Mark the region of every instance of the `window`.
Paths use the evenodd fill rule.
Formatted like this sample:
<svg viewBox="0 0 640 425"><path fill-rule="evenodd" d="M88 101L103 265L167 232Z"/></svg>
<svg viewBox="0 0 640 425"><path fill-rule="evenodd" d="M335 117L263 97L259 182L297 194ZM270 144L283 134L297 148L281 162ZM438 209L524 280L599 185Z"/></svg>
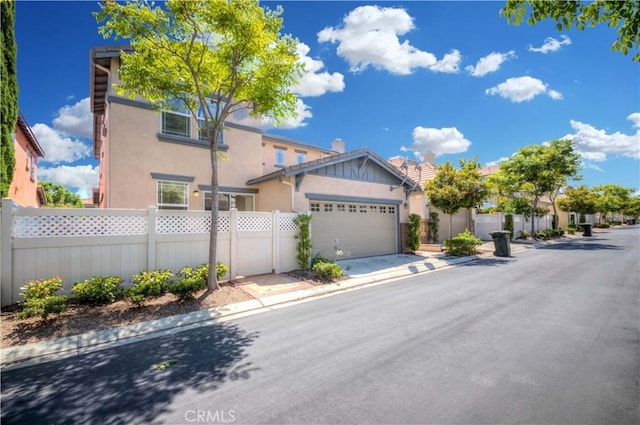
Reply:
<svg viewBox="0 0 640 425"><path fill-rule="evenodd" d="M310 207L311 212L320 212L320 204L318 203L312 203L311 202Z"/></svg>
<svg viewBox="0 0 640 425"><path fill-rule="evenodd" d="M285 151L282 149L276 148L275 151L275 165L278 166L284 166L285 164Z"/></svg>
<svg viewBox="0 0 640 425"><path fill-rule="evenodd" d="M389 206L388 209L390 214L395 214L395 206Z"/></svg>
<svg viewBox="0 0 640 425"><path fill-rule="evenodd" d="M345 212L345 205L343 204L337 204L337 211L340 212Z"/></svg>
<svg viewBox="0 0 640 425"><path fill-rule="evenodd" d="M356 213L356 206L354 205L349 205L349 213Z"/></svg>
<svg viewBox="0 0 640 425"><path fill-rule="evenodd" d="M184 137L191 138L190 125L190 115L183 111L162 111L162 133L164 134Z"/></svg>
<svg viewBox="0 0 640 425"><path fill-rule="evenodd" d="M35 181L35 170L36 160L35 155L31 152L29 152L29 156L30 170L30 179L31 181Z"/></svg>
<svg viewBox="0 0 640 425"><path fill-rule="evenodd" d="M374 205L370 206L369 207L369 208L372 213L376 213L377 211L377 206L372 206Z"/></svg>
<svg viewBox="0 0 640 425"><path fill-rule="evenodd" d="M379 211L381 213L386 213L386 206L380 206Z"/></svg>
<svg viewBox="0 0 640 425"><path fill-rule="evenodd" d="M297 164L300 164L305 162L305 154L300 152L296 153L296 160Z"/></svg>
<svg viewBox="0 0 640 425"><path fill-rule="evenodd" d="M367 211L367 207L363 205L362 204L359 208L359 212L362 213L366 213Z"/></svg>
<svg viewBox="0 0 640 425"><path fill-rule="evenodd" d="M169 181L163 180L157 180L157 204L159 209L184 210L188 209L188 183L184 182Z"/></svg>
<svg viewBox="0 0 640 425"><path fill-rule="evenodd" d="M332 212L333 210L333 204L325 204L324 207L324 212Z"/></svg>
<svg viewBox="0 0 640 425"><path fill-rule="evenodd" d="M199 140L208 142L204 125L204 116L200 107L197 112L198 124L198 136ZM222 126L219 131L218 138L218 144L223 146L224 142L223 140L224 134ZM212 109L216 109L214 105L212 105Z"/></svg>
<svg viewBox="0 0 640 425"><path fill-rule="evenodd" d="M253 195L249 195L229 193L218 193L218 207L219 211L228 211L234 208L240 211L254 211L254 199ZM212 192L204 192L204 209L210 211L212 207Z"/></svg>

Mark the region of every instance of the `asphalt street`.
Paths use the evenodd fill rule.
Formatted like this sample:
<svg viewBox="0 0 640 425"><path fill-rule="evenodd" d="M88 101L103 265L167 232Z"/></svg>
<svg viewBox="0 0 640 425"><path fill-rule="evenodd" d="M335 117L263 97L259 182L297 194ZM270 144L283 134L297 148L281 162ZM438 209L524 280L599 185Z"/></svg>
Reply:
<svg viewBox="0 0 640 425"><path fill-rule="evenodd" d="M639 424L640 341L640 227L633 226L520 253L510 258L493 258L286 307L158 339L2 373L1 390L1 418L3 424L271 423L276 424L337 423L502 424ZM167 361L165 371L152 367Z"/></svg>

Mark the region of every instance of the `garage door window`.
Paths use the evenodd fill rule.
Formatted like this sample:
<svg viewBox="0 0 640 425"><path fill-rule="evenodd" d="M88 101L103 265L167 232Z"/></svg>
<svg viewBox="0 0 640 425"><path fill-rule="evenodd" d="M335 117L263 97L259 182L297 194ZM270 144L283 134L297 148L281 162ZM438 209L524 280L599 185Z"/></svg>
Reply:
<svg viewBox="0 0 640 425"><path fill-rule="evenodd" d="M359 209L359 212L362 213L366 213L367 211L367 207L363 205L361 205Z"/></svg>
<svg viewBox="0 0 640 425"><path fill-rule="evenodd" d="M389 213L391 214L395 214L395 206L389 206Z"/></svg>
<svg viewBox="0 0 640 425"><path fill-rule="evenodd" d="M379 208L380 213L386 213L386 206L380 206L380 210Z"/></svg>
<svg viewBox="0 0 640 425"><path fill-rule="evenodd" d="M324 212L332 212L333 210L333 204L324 204Z"/></svg>
<svg viewBox="0 0 640 425"><path fill-rule="evenodd" d="M311 212L320 212L320 204L318 203L312 203L311 202L310 207Z"/></svg>
<svg viewBox="0 0 640 425"><path fill-rule="evenodd" d="M349 205L349 212L352 213L356 213L356 206L354 205Z"/></svg>
<svg viewBox="0 0 640 425"><path fill-rule="evenodd" d="M337 204L337 211L340 212L345 212L345 205L343 204Z"/></svg>

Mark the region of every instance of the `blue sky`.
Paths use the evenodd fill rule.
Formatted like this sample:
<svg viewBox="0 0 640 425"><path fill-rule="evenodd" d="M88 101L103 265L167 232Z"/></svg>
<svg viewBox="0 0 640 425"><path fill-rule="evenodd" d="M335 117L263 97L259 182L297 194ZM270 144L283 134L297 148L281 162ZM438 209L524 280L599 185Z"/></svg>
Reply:
<svg viewBox="0 0 640 425"><path fill-rule="evenodd" d="M299 118L267 131L328 148L332 140L341 137L349 151L366 146L386 158L401 156L413 159L430 150L436 154L436 164L476 156L483 165L494 164L516 152L520 147L570 137L583 156L582 184L593 185L612 183L640 189L640 64L631 61L633 51L626 56L609 50L616 37L615 30L602 26L580 31L558 32L552 22L513 27L497 15L504 2L394 2L291 1L262 3L267 7L284 6L284 32L300 39L299 54L309 71L294 89L299 96ZM96 1L67 2L63 1L38 2L18 1L16 15L16 29L20 107L48 156L39 165L40 179L57 182L86 197L97 183L98 165L92 156L89 104L89 57L92 47L119 43L101 38L92 14L99 7Z"/></svg>

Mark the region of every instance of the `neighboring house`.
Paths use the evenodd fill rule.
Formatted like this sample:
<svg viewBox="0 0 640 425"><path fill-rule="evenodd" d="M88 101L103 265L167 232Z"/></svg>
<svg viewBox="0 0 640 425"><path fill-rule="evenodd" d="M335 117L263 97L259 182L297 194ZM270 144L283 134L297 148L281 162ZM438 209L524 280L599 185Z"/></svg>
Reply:
<svg viewBox="0 0 640 425"><path fill-rule="evenodd" d="M13 179L10 186L8 195L13 201L16 204L23 207L35 207L46 206L47 202L45 193L43 188L38 185L38 158L43 158L45 154L32 131L23 114L19 111L14 139L15 153L15 167Z"/></svg>
<svg viewBox="0 0 640 425"><path fill-rule="evenodd" d="M312 228L313 253L333 258L336 246L350 253L352 257L400 252L400 223L407 223L408 211L404 206L415 183L367 148L345 153L345 143L337 139L329 149L270 134L233 118L226 121L220 140L219 150L226 157L218 162L219 210L302 212L313 213ZM91 55L91 109L94 115L94 157L100 161L99 187L94 192L94 199L100 208L145 208L155 206L160 209L189 210L211 210L211 169L208 143L201 139L197 120L184 110L158 111L143 99L132 100L117 95L112 85L117 83L120 51L129 47L110 46L93 49Z"/></svg>
<svg viewBox="0 0 640 425"><path fill-rule="evenodd" d="M439 221L438 230L438 242L440 243L447 239L449 234L449 215L430 205L428 198L425 193L424 190L428 181L434 178L437 172L437 167L434 163L436 157L432 154L427 154L423 163L400 157L393 157L387 161L408 178L418 183L416 190L409 196L409 213L417 214L422 217L423 225L421 233L421 241L426 244L426 221L430 219L430 215L433 211L438 214ZM464 231L467 226L467 214L469 214L469 220L473 220L473 211L469 213L464 209L453 215L452 222L451 236L454 236Z"/></svg>

